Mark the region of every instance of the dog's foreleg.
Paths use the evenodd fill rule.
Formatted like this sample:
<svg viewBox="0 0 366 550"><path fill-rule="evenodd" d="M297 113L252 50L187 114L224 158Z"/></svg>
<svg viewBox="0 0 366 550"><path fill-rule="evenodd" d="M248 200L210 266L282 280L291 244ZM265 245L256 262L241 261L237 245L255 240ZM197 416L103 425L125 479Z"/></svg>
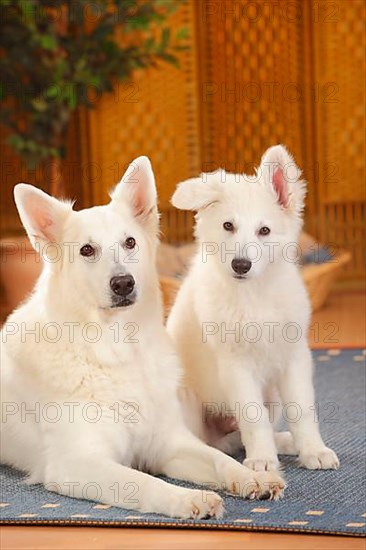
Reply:
<svg viewBox="0 0 366 550"><path fill-rule="evenodd" d="M47 475L46 488L71 497L94 500L110 505L143 512L157 513L172 517L197 519L212 516L221 517L223 510L222 500L220 496L211 491L203 491L179 487L140 471L124 466L104 457L95 458L74 456L72 461L50 468Z"/></svg>
<svg viewBox="0 0 366 550"><path fill-rule="evenodd" d="M282 374L280 381L280 391L288 419L288 424L294 439L294 446L298 453L301 464L310 469L338 469L339 461L335 453L330 449L326 447L320 435L316 411L312 378L312 359L310 351L307 346L300 346L291 362ZM290 419L290 409L294 411Z"/></svg>
<svg viewBox="0 0 366 550"><path fill-rule="evenodd" d="M183 432L180 434L176 434L169 448L169 453L162 466L163 471L166 475L180 479L210 486L218 490L225 490L231 493L239 495L245 498L280 498L285 485L283 480L277 472L256 472L242 465L234 459L226 455L217 449L208 446L190 433Z"/></svg>
<svg viewBox="0 0 366 550"><path fill-rule="evenodd" d="M262 389L255 377L255 365L246 364L244 368L242 364L235 364L231 362L220 366L221 375L220 379L226 398L225 406L230 413L235 415L240 430L242 442L245 448L246 454L245 465L256 471L269 470L276 470L279 466L274 438L273 427L270 421L269 412L263 401ZM229 371L230 375L224 374Z"/></svg>
<svg viewBox="0 0 366 550"><path fill-rule="evenodd" d="M235 431L227 434L216 441L213 445L216 448L229 455L233 455L244 447L241 440L240 430ZM291 432L287 431L275 432L274 435L277 452L279 454L294 456L298 455Z"/></svg>

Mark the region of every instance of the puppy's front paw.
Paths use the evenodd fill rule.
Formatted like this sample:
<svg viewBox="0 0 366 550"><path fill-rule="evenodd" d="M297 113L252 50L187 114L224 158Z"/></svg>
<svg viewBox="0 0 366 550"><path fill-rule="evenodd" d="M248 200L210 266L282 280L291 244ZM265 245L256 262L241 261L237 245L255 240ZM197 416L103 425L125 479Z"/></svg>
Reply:
<svg viewBox="0 0 366 550"><path fill-rule="evenodd" d="M305 452L300 452L299 459L301 465L308 469L339 469L339 460L335 452L325 446L320 449L316 450L308 450Z"/></svg>
<svg viewBox="0 0 366 550"><path fill-rule="evenodd" d="M211 491L202 490L190 490L188 495L182 501L182 507L178 517L185 519L203 519L212 517L218 519L222 517L224 510L222 498L217 494Z"/></svg>
<svg viewBox="0 0 366 550"><path fill-rule="evenodd" d="M265 458L253 458L249 457L244 460L243 465L257 472L264 471L277 471L279 467L279 462L277 457Z"/></svg>

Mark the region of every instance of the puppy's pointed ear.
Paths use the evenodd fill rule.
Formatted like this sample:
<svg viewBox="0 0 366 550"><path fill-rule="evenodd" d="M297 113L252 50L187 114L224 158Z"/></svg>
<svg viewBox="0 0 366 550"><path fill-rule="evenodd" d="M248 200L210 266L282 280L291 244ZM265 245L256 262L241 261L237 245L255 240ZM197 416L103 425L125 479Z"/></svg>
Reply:
<svg viewBox="0 0 366 550"><path fill-rule="evenodd" d="M157 194L154 175L152 169L149 159L145 156L141 156L134 160L128 167L125 173L110 195L113 203L125 202L131 207L133 215L143 220L148 217L150 213L156 212L157 198Z"/></svg>
<svg viewBox="0 0 366 550"><path fill-rule="evenodd" d="M201 174L200 177L189 179L180 183L173 195L171 201L174 206L179 209L186 210L198 211L203 208L205 208L219 200L219 190L215 182L211 181L209 177L213 174Z"/></svg>
<svg viewBox="0 0 366 550"><path fill-rule="evenodd" d="M62 202L33 186L28 184L21 183L14 186L14 198L21 220L33 247L36 248L36 243L58 243L61 239L62 231L64 223L67 217L72 210L72 203Z"/></svg>
<svg viewBox="0 0 366 550"><path fill-rule="evenodd" d="M301 215L304 205L304 200L306 193L306 184L301 178L301 171L297 166L294 160L285 147L281 145L277 145L270 148L265 152L262 158L260 168L260 172L265 184L268 185L275 194L278 201L282 208L297 215Z"/></svg>

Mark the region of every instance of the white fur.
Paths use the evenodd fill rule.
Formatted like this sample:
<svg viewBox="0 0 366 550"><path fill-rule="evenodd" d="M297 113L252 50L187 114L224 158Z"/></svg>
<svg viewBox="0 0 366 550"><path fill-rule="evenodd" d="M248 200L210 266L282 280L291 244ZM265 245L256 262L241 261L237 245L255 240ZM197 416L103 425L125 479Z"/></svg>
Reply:
<svg viewBox="0 0 366 550"><path fill-rule="evenodd" d="M315 416L311 353L307 343L310 309L308 297L294 258L299 233L306 186L292 158L282 145L268 149L255 176L237 175L219 171L180 183L171 201L178 208L196 210L196 233L199 249L170 314L167 327L183 360L186 387L196 393L197 408L218 417L228 415L235 416L246 451L245 464L255 470L275 470L278 466L277 451L299 455L301 463L308 468L338 468L338 460L334 452L327 448L322 441ZM282 412L275 404L295 402L295 407L286 408L289 417L300 419L289 423L293 438L287 433L275 435L271 424L273 411ZM207 441L229 452L236 434L227 435L222 439L209 433L199 417L191 415L191 428ZM235 278L231 263L234 257L252 260L252 268L240 279ZM263 225L271 229L270 235L262 236L258 232ZM233 222L234 231L225 231L223 223ZM273 403L269 408L264 405L269 402Z"/></svg>
<svg viewBox="0 0 366 550"><path fill-rule="evenodd" d="M278 495L283 487L281 477L257 475L216 449L207 446L188 430L184 422L178 395L181 372L179 361L164 327L161 301L155 264L158 224L154 177L147 157L139 157L130 167L113 192L110 204L75 212L70 203L62 203L30 185L20 184L15 188L15 199L23 223L34 246L40 247L45 259L43 272L32 295L8 319L2 331L1 395L2 399L1 461L27 472L31 483L41 482L51 490L70 496L95 500L111 505L183 518L221 516L223 507L221 498L215 492L174 486L145 472L162 474L236 492L244 496ZM111 277L130 274L136 282L130 305L116 307L110 285ZM79 251L87 242L95 248L95 257L83 257ZM134 250L125 249L128 237L136 238L137 246ZM36 329L36 335L27 332Z"/></svg>

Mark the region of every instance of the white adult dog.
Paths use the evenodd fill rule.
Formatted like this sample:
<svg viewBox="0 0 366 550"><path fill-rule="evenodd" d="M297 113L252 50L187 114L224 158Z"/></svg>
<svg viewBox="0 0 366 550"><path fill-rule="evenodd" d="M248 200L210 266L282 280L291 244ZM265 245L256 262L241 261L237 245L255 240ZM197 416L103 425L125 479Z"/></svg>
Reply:
<svg viewBox="0 0 366 550"><path fill-rule="evenodd" d="M15 199L23 224L34 247L41 250L45 259L44 270L31 297L10 316L2 331L2 357L1 386L2 396L1 461L27 472L31 483L41 482L51 490L73 497L86 498L121 507L182 518L220 517L223 509L221 497L212 491L194 490L173 485L146 473L161 474L225 489L245 497L279 496L284 485L280 476L257 475L223 453L206 445L189 431L185 425L177 394L181 373L180 364L164 327L161 300L155 262L158 226L155 183L150 163L146 157L140 157L131 165L113 192L110 204L75 212L70 203L62 202L29 185L20 184L15 187Z"/></svg>
<svg viewBox="0 0 366 550"><path fill-rule="evenodd" d="M289 454L298 454L302 465L311 469L337 468L339 464L336 454L324 445L319 432L314 406L314 393L312 379L312 360L307 341L310 312L309 300L295 261L306 187L292 158L283 146L276 146L266 150L255 176L235 175L220 171L182 182L173 195L172 204L180 209L196 211L196 235L199 247L190 270L179 292L169 318L167 327L175 342L184 364L186 388L195 391L199 405L212 420L202 425L199 415L191 415L191 428L206 441L228 452L232 451L238 438L233 433L221 439L219 430L206 429L213 426L222 427L224 416L235 417L246 452L245 465L255 470L276 470L278 466L277 451ZM271 423L281 411L279 395L282 400L292 434L286 432L275 434Z"/></svg>

